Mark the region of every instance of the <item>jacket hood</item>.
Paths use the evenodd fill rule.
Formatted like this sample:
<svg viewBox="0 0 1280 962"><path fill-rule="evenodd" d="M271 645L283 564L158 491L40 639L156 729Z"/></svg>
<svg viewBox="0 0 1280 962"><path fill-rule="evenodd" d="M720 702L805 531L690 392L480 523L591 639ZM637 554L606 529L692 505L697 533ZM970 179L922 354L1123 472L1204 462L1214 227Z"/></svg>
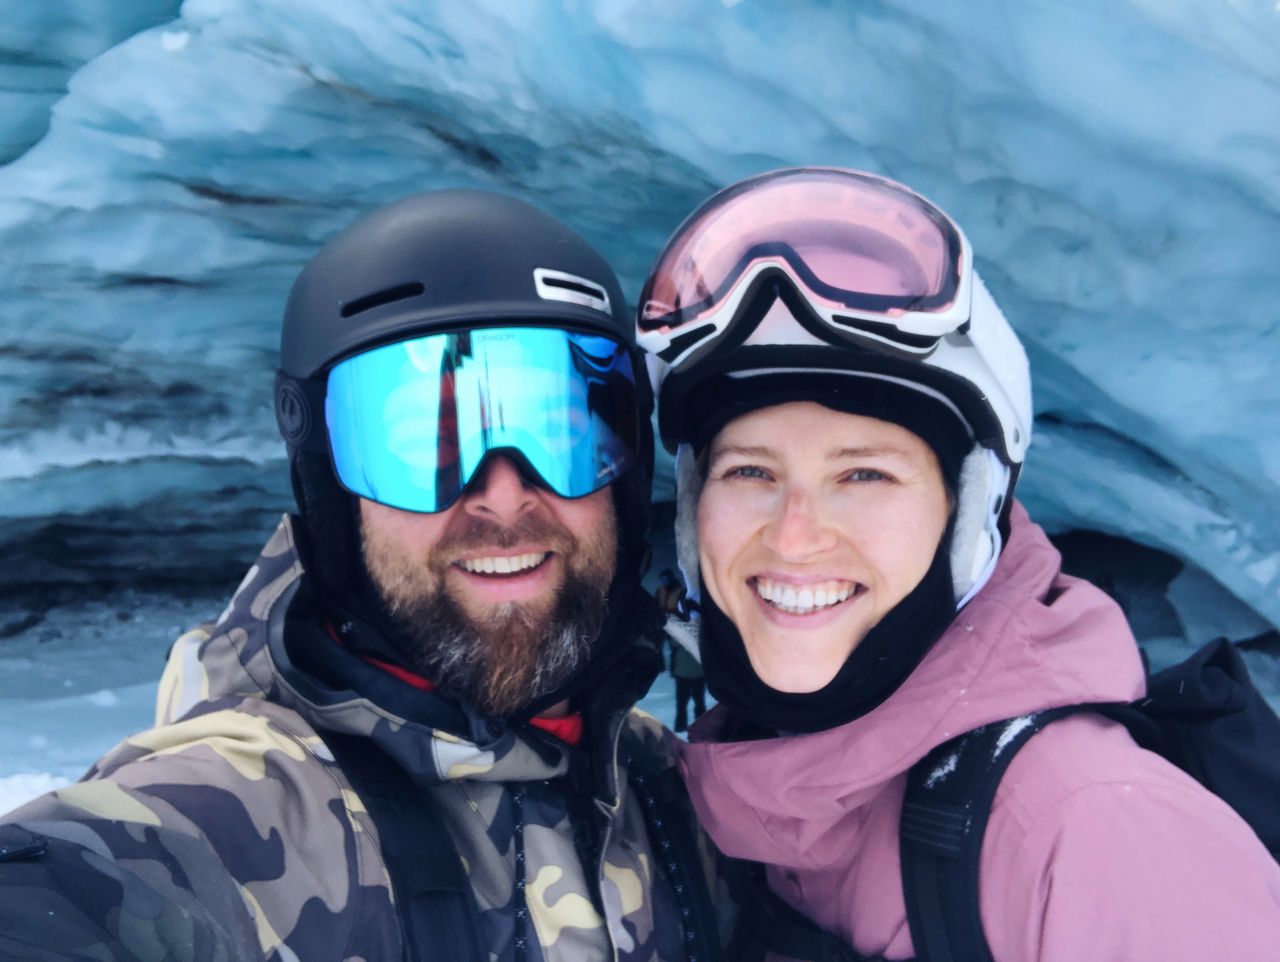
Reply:
<svg viewBox="0 0 1280 962"><path fill-rule="evenodd" d="M797 868L819 868L843 856L823 839L935 746L971 728L1042 709L1085 702L1130 701L1144 694L1144 672L1138 648L1120 607L1096 586L1061 573L1059 554L1018 503L1012 507L1010 539L988 584L959 612L949 628L907 680L875 710L847 724L821 732L746 742L718 743L729 715L719 706L694 725L691 744L683 749L682 768L700 770L689 786L700 818L726 854Z"/></svg>

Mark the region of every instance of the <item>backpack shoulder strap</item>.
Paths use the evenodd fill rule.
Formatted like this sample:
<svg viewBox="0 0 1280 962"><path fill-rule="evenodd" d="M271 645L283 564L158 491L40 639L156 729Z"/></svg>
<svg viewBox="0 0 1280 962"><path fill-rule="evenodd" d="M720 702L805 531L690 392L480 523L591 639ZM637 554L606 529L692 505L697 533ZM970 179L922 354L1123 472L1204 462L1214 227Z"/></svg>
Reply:
<svg viewBox="0 0 1280 962"><path fill-rule="evenodd" d="M1067 706L985 726L944 743L915 765L909 774L900 827L901 858L909 926L919 959L931 962L990 962L991 957L980 922L978 873L982 841L996 789L1009 761L1026 740L1052 721L1077 712L1094 712L1124 725L1139 747L1155 752L1187 772L1236 810L1276 857L1280 859L1280 819L1274 802L1280 789L1280 769L1272 749L1280 737L1280 718L1253 684L1238 652L1227 639L1216 639L1184 661L1149 677L1147 697L1133 704L1104 703Z"/></svg>
<svg viewBox="0 0 1280 962"><path fill-rule="evenodd" d="M1032 735L1054 720L1095 706L1065 706L986 725L939 745L909 771L900 824L900 854L908 921L917 959L926 962L993 962L980 919L979 874L982 841L997 787L1011 759Z"/></svg>
<svg viewBox="0 0 1280 962"><path fill-rule="evenodd" d="M327 731L320 733L376 826L383 858L391 879L403 941L405 962L428 960L446 962L482 962L489 958L480 945L479 921L472 888L454 842L433 799L369 739Z"/></svg>

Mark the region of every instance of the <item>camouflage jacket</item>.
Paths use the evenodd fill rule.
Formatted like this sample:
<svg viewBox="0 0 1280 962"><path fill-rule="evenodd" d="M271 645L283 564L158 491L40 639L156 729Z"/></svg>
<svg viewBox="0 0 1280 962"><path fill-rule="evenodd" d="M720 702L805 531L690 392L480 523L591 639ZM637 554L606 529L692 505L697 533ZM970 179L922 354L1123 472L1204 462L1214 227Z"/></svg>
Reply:
<svg viewBox="0 0 1280 962"><path fill-rule="evenodd" d="M496 961L685 960L689 893L672 881L671 842L645 813L653 802L627 778L625 745L638 746L647 767L671 768L670 734L652 718L634 709L614 712L598 745L600 762L529 726L507 726L468 715L439 697L418 693L402 703L424 707L396 713L358 690L324 683L292 663L287 613L304 573L286 517L217 622L189 632L175 643L162 679L155 727L122 741L78 783L35 800L0 823L0 959L381 960L407 958L403 918L375 819L330 745L343 742L383 753L428 798L456 848L471 888L471 914L487 959ZM391 677L333 645L352 672L372 671L385 686ZM706 868L706 853L679 853ZM455 713L447 728L434 723Z"/></svg>

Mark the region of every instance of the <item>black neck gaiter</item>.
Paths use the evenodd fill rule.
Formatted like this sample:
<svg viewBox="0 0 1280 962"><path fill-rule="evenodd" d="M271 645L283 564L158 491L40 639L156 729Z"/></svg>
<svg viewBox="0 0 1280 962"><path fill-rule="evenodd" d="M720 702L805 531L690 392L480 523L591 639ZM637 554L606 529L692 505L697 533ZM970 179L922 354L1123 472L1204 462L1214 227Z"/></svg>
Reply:
<svg viewBox="0 0 1280 962"><path fill-rule="evenodd" d="M871 629L827 686L810 693L788 693L771 688L755 674L738 630L704 590L702 602L701 650L704 673L710 693L751 729L762 727L783 733L811 733L840 726L873 710L904 682L957 615L949 561L952 525L948 525L931 566L919 584Z"/></svg>

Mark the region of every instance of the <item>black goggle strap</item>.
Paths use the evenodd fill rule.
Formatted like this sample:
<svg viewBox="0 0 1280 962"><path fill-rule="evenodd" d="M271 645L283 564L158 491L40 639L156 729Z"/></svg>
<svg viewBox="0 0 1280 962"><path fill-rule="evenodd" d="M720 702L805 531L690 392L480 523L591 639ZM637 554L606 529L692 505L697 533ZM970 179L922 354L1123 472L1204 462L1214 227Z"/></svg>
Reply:
<svg viewBox="0 0 1280 962"><path fill-rule="evenodd" d="M325 378L297 378L277 370L274 386L274 406L278 427L291 452L300 450L327 453L329 449L327 428L325 421L325 402L327 382Z"/></svg>
<svg viewBox="0 0 1280 962"><path fill-rule="evenodd" d="M669 362L687 348L690 342L706 341L679 363L678 367L685 368L700 362L706 355L731 353L742 345L756 329L777 300L781 300L799 324L818 339L834 346L862 343L856 332L835 328L820 317L797 288L792 278L779 268L770 267L760 273L745 292L734 316L723 330L711 335L711 325L691 325L691 330L672 339L672 345L657 355Z"/></svg>

